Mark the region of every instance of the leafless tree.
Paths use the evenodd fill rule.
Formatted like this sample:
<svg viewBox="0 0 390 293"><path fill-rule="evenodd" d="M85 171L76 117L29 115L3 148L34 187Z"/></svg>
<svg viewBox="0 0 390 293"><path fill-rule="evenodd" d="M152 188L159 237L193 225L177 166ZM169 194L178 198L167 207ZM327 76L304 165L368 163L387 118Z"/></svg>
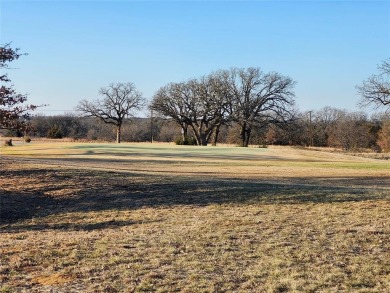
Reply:
<svg viewBox="0 0 390 293"><path fill-rule="evenodd" d="M8 63L18 59L22 54L19 53L19 49L12 49L9 44L7 44L0 46L0 68L2 72L0 75L0 82L2 83L0 89L0 129L25 130L27 126L26 119L29 118L29 112L38 108L34 105L26 105L27 96L16 92L16 90L11 86L6 85L6 83L11 81L6 74L2 74L4 69L9 68Z"/></svg>
<svg viewBox="0 0 390 293"><path fill-rule="evenodd" d="M220 79L221 75L218 73L214 73L200 79L194 80L190 83L188 85L193 93L193 106L191 110L190 123L191 128L199 145L207 145L213 135L214 135L213 144L216 144L220 126L229 120L229 114L230 102L229 93L225 87L225 83Z"/></svg>
<svg viewBox="0 0 390 293"><path fill-rule="evenodd" d="M221 79L221 73L215 73L208 76L180 83L172 83L159 89L153 98L150 108L164 116L172 118L182 128L183 140L186 139L189 130L191 130L196 140L198 145L207 145L210 140L213 133L217 137L217 129L226 121L225 116L228 112L228 108L229 102L227 98L227 92L223 87L225 85Z"/></svg>
<svg viewBox="0 0 390 293"><path fill-rule="evenodd" d="M139 110L145 105L145 100L140 92L137 91L133 83L129 82L130 83L123 83L111 84L107 87L101 88L99 93L104 98L95 100L91 102L87 100L82 100L76 108L76 110L81 112L83 116L91 117L95 117L100 119L106 123L114 125L116 127L117 139L117 143L121 143L121 131L124 120L132 116L134 110Z"/></svg>
<svg viewBox="0 0 390 293"><path fill-rule="evenodd" d="M378 65L379 74L370 76L361 86L357 86L358 92L362 97L360 103L361 108L372 104L377 109L384 106L388 109L390 109L390 59L384 61L379 67Z"/></svg>
<svg viewBox="0 0 390 293"><path fill-rule="evenodd" d="M207 145L213 135L213 144L216 143L220 126L229 124L233 120L241 126L241 146L248 146L251 133L254 128L265 128L269 122L276 123L285 122L292 113L294 102L294 94L292 90L295 83L289 78L276 73L263 74L258 68L238 69L221 70L199 79L194 79L184 83L170 84L160 89L154 97L150 107L157 112L173 119L183 128L183 140L189 128L191 129L199 145Z"/></svg>
<svg viewBox="0 0 390 293"><path fill-rule="evenodd" d="M172 118L181 128L182 136L182 140L184 141L188 135L188 128L190 123L189 118L190 114L191 96L189 89L185 83L169 83L158 90L154 96L152 101L149 107L151 110L164 116Z"/></svg>
<svg viewBox="0 0 390 293"><path fill-rule="evenodd" d="M292 118L292 108L294 104L294 94L292 90L295 84L291 78L283 76L275 72L265 74L258 68L250 68L244 69L232 68L230 72L229 84L230 90L233 96L233 115L234 119L241 127L240 133L241 141L241 146L247 147L250 139L251 133L254 127L265 127L269 123L282 123Z"/></svg>

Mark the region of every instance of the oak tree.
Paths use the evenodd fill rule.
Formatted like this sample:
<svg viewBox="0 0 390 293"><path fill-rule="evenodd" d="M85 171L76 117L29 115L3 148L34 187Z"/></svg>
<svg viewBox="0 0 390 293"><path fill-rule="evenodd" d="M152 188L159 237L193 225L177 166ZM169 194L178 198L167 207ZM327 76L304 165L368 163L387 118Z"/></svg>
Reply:
<svg viewBox="0 0 390 293"><path fill-rule="evenodd" d="M246 69L232 68L230 72L230 76L228 82L233 99L233 120L240 125L241 146L247 147L249 144L251 133L254 128L266 127L269 123L280 124L292 119L293 115L294 95L293 89L295 82L290 78L275 72L268 73L264 73L258 68L251 67Z"/></svg>
<svg viewBox="0 0 390 293"><path fill-rule="evenodd" d="M139 110L145 105L145 100L141 93L137 91L134 84L130 82L124 83L111 84L108 86L100 89L99 94L103 96L103 98L92 101L84 100L80 101L79 104L76 108L76 110L81 112L83 116L90 117L95 117L106 123L114 125L116 127L117 139L116 138L117 143L121 143L121 132L122 126L126 118L132 117L134 110Z"/></svg>
<svg viewBox="0 0 390 293"><path fill-rule="evenodd" d="M191 100L190 102L191 95L188 88L186 83L170 83L162 87L156 92L150 105L150 109L163 116L171 118L175 122L181 127L182 141L185 141L188 135L188 130L190 123L190 108Z"/></svg>
<svg viewBox="0 0 390 293"><path fill-rule="evenodd" d="M197 79L193 79L186 82L176 83L171 83L159 89L154 96L150 106L151 109L164 116L173 119L181 128L184 142L188 134L188 130L191 130L196 140L197 145L206 146L214 133L214 142L216 141L220 126L226 123L229 110L230 102L228 98L228 94L222 79L223 73L219 72Z"/></svg>

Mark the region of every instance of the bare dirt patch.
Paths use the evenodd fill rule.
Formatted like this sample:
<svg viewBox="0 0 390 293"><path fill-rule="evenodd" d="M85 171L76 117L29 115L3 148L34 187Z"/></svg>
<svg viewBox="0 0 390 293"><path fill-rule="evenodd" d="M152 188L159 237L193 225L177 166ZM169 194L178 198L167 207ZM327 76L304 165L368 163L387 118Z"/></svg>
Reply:
<svg viewBox="0 0 390 293"><path fill-rule="evenodd" d="M36 283L35 282L41 285L59 285L64 284L71 281L73 278L69 276L65 276L58 273L53 274L48 276L38 276L33 278L32 281L32 282Z"/></svg>

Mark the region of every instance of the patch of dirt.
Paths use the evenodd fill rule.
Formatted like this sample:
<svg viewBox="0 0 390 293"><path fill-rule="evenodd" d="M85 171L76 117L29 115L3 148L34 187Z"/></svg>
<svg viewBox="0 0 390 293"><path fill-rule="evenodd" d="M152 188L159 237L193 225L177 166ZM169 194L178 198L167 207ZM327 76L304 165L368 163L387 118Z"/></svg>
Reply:
<svg viewBox="0 0 390 293"><path fill-rule="evenodd" d="M57 285L64 284L73 280L74 278L70 276L66 276L59 273L57 273L47 276L38 276L33 278L32 281L41 285Z"/></svg>

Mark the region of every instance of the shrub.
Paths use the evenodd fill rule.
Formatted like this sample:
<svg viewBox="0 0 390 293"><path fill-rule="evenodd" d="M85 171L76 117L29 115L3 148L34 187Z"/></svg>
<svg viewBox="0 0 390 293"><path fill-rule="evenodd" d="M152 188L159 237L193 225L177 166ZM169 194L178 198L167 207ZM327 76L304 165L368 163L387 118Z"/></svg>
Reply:
<svg viewBox="0 0 390 293"><path fill-rule="evenodd" d="M9 140L5 140L5 144L3 145L8 146L13 146L12 141L12 139L7 139Z"/></svg>
<svg viewBox="0 0 390 293"><path fill-rule="evenodd" d="M184 141L182 137L177 137L175 140L175 144L178 145L196 145L197 143L196 144L196 139L192 137L188 136L187 135L184 139Z"/></svg>

